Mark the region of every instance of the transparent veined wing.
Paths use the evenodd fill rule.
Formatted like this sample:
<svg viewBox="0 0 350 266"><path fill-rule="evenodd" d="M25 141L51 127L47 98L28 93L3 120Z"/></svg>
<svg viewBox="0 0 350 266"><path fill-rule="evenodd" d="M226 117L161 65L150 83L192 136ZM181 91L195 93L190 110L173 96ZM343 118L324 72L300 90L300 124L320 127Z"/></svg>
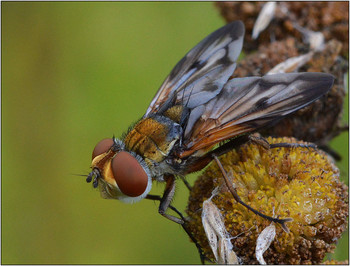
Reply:
<svg viewBox="0 0 350 266"><path fill-rule="evenodd" d="M217 30L205 38L186 54L176 65L163 83L153 99L144 116L145 117L152 113L160 113L173 105L182 103L190 108L206 103L218 95L229 78L233 73L235 69L237 59L242 49L244 33L244 24L240 21L235 21Z"/></svg>
<svg viewBox="0 0 350 266"><path fill-rule="evenodd" d="M275 74L262 77L251 77L230 79L217 96L205 104L199 105L191 109L188 119L184 134L184 150L180 156L185 157L190 155L197 151L210 147L222 141L254 131L278 121L285 116L298 110L311 103L323 95L332 87L334 79L333 75L322 73L290 73L286 74Z"/></svg>

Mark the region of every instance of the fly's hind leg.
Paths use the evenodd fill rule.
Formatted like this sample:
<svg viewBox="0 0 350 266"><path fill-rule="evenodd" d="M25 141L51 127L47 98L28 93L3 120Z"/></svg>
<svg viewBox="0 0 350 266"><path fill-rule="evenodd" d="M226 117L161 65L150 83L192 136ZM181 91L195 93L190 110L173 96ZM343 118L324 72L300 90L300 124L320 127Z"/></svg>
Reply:
<svg viewBox="0 0 350 266"><path fill-rule="evenodd" d="M230 150L238 147L247 141L253 142L259 145L268 150L269 149L282 147L287 148L293 148L298 147L315 149L317 146L311 143L306 144L298 143L281 143L271 144L264 138L260 134L256 133L248 136L244 135L240 136L208 153L201 162L209 163L211 159L214 159L218 165L221 171L224 178L226 184L229 190L236 201L254 213L268 220L278 223L282 226L283 230L288 233L289 231L285 223L294 220L291 218L281 219L275 218L265 215L261 213L242 201L238 195L236 191L228 177L221 163L217 157L224 154Z"/></svg>

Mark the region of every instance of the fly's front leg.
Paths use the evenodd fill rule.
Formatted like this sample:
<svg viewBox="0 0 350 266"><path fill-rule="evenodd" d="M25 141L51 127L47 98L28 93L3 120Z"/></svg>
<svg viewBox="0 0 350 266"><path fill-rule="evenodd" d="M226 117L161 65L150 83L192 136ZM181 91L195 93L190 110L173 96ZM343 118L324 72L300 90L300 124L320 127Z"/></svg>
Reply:
<svg viewBox="0 0 350 266"><path fill-rule="evenodd" d="M252 134L248 137L250 141L256 143L256 144L261 146L266 149L279 148L295 148L299 147L304 148L309 148L316 149L317 147L318 146L312 143L303 144L301 143L279 143L271 144L263 137L260 134L256 133L254 134Z"/></svg>
<svg viewBox="0 0 350 266"><path fill-rule="evenodd" d="M162 197L155 195L148 194L145 199L160 201L160 203L158 211L161 215L170 220L176 223L183 225L186 221L182 214L174 207L170 205L171 202L174 195L175 189L175 177L172 175L168 175L163 178L166 180L166 185L164 193ZM166 212L168 208L169 208L176 212L181 218L181 219L171 215L167 214Z"/></svg>
<svg viewBox="0 0 350 266"><path fill-rule="evenodd" d="M169 208L175 212L180 216L183 221L184 222L180 225L184 225L186 221L186 220L180 211L179 212L176 208L169 204L168 208ZM160 201L160 202L162 201L162 197L158 195L154 195L148 194L146 197L146 199Z"/></svg>
<svg viewBox="0 0 350 266"><path fill-rule="evenodd" d="M181 212L171 205L170 206L170 202L169 201L168 207L178 214L181 218L183 220L178 219L178 218L167 214L166 215L162 214L165 217L171 220L172 221L177 222L177 220L180 220L182 223L180 223L183 228L187 234L189 236L196 246L199 254L200 256L201 263L204 264L205 260L208 260L204 255L203 251L201 247L196 239L192 234L191 232L187 227L186 219L184 217ZM159 195L154 195L148 194L145 199L156 200L161 202L159 209L161 208L165 193L164 193L163 197L157 196ZM174 218L177 219L173 220Z"/></svg>
<svg viewBox="0 0 350 266"><path fill-rule="evenodd" d="M160 204L158 211L161 215L172 221L182 225L185 221L174 216L167 214L166 211L168 208L174 195L175 191L175 176L173 175L165 175L164 178L166 182L166 185L164 193L161 199Z"/></svg>

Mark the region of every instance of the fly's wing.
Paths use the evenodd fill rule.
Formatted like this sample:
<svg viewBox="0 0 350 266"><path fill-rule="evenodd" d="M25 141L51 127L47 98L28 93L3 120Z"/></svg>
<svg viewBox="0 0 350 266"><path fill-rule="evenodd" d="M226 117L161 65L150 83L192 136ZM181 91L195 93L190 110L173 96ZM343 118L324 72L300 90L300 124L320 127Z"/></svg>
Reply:
<svg viewBox="0 0 350 266"><path fill-rule="evenodd" d="M186 157L202 149L207 149L219 142L248 133L266 126L303 107L311 103L327 92L332 87L334 79L332 75L321 73L290 73L286 74L276 74L259 77L238 78L230 80L224 87L217 96L205 104L199 105L191 110L185 130L184 137L184 150L179 157Z"/></svg>
<svg viewBox="0 0 350 266"><path fill-rule="evenodd" d="M236 61L241 51L243 42L244 30L244 24L240 21L236 21L222 27L205 38L191 50L180 60L165 80L152 101L144 116L145 117L153 113L160 113L166 110L172 105L178 104L185 105L190 108L203 104L209 101L219 94L227 80L234 72L236 65Z"/></svg>

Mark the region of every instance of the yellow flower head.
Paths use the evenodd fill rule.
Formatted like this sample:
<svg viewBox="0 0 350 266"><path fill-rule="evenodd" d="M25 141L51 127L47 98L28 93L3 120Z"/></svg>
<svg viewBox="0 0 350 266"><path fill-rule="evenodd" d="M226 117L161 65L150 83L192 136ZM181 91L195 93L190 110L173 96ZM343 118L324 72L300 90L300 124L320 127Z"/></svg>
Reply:
<svg viewBox="0 0 350 266"><path fill-rule="evenodd" d="M290 217L294 220L286 224L291 232L287 233L280 226L276 224L276 235L273 241L263 256L267 264L316 264L322 261L326 253L330 252L335 248L334 244L340 237L343 231L347 229L348 205L348 188L339 179L339 171L325 153L318 150L303 148L275 148L267 150L260 146L252 143L247 143L239 148L224 155L219 158L230 178L238 194L244 202L265 215L282 218ZM214 258L203 228L201 218L202 202L211 197L212 192L215 188L220 187L220 193L212 197L212 201L220 211L227 231L231 237L233 250L244 264L258 264L255 254L256 242L259 235L271 222L255 214L235 201L232 195L224 184L222 174L214 161L197 180L192 190L186 212L190 218L190 229L202 247L206 256L213 260ZM268 138L269 143L302 143L292 138Z"/></svg>

